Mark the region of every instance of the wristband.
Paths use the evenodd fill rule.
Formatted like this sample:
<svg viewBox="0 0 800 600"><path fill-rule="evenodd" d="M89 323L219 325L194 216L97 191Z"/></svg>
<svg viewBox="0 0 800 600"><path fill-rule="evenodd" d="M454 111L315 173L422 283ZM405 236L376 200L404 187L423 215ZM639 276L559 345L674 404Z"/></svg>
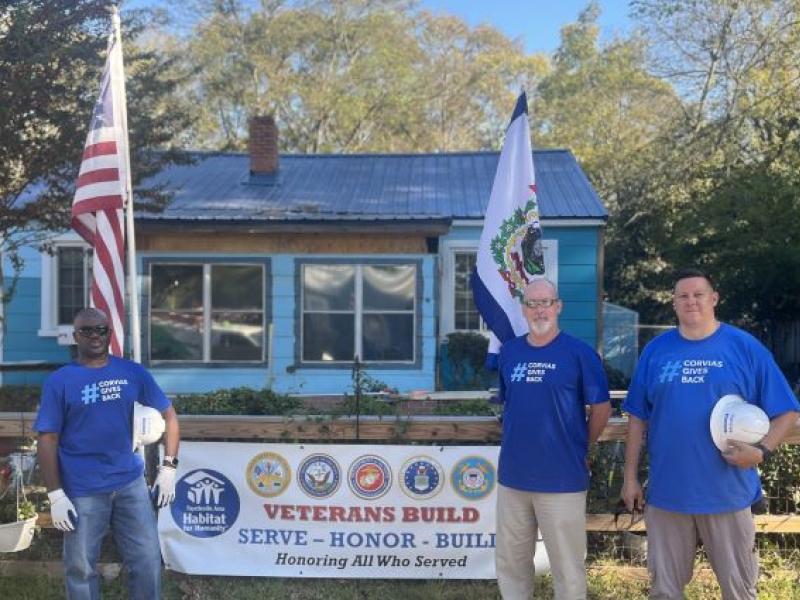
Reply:
<svg viewBox="0 0 800 600"><path fill-rule="evenodd" d="M773 454L774 452L766 447L763 443L758 443L754 446L762 451L762 460L760 464L763 464L767 462Z"/></svg>

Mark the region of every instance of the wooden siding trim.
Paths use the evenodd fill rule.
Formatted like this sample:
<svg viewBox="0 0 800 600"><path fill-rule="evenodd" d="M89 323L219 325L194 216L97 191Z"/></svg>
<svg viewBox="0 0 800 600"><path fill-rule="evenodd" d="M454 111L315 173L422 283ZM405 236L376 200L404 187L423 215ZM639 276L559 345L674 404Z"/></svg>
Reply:
<svg viewBox="0 0 800 600"><path fill-rule="evenodd" d="M314 233L301 234L279 233L274 234L221 232L213 234L187 233L177 235L166 233L162 234L137 235L137 252L196 252L220 254L267 254L271 253L292 254L427 254L428 249L425 236L380 234L376 233L352 234Z"/></svg>

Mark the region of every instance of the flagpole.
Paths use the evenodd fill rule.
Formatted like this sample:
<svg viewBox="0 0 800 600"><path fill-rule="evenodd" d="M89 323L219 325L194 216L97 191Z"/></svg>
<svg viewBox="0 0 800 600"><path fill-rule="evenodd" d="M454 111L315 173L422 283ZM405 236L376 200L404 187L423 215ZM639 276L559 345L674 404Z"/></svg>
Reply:
<svg viewBox="0 0 800 600"><path fill-rule="evenodd" d="M120 72L115 80L119 82L121 98L119 100L121 123L125 147L124 152L124 158L126 166L126 177L124 195L124 208L126 225L128 286L127 284L130 318L130 332L132 359L136 362L141 363L141 331L136 254L136 248L134 226L134 213L127 118L127 110L124 68L120 63ZM121 25L118 8L115 4L112 8L112 25L116 41L120 49L120 62L122 62L121 41Z"/></svg>

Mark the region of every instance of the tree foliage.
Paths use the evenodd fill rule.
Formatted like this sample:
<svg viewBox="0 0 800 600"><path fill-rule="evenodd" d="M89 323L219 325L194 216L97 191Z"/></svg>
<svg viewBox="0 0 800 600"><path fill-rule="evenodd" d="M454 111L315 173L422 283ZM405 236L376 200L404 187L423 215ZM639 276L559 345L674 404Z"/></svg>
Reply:
<svg viewBox="0 0 800 600"><path fill-rule="evenodd" d="M0 250L17 270L22 267L18 251L22 246L40 243L51 231L67 227L75 180L94 103L97 98L110 25L107 2L98 0L14 0L0 6ZM134 185L169 163L186 159L184 153L168 147L175 135L188 126L191 117L170 101L169 97L179 82L173 70L174 59L136 46L133 41L144 28L146 14L138 12L127 14L124 48L128 81L128 118ZM159 209L167 199L161 190L136 189L140 208Z"/></svg>
<svg viewBox="0 0 800 600"><path fill-rule="evenodd" d="M567 148L575 154L610 211L605 258L606 289L610 299L638 310L643 324L671 321L669 280L675 269L694 263L709 268L721 284L721 315L766 333L796 316L800 297L797 164L800 160L800 7L795 0L632 0L630 4L637 27L631 34L600 43L597 2L589 2L577 21L562 28L561 45L551 56L525 54L520 45L488 26L471 27L457 17L421 10L415 0L189 0L169 7L186 20L171 27L133 13L127 25L128 96L135 177L141 180L180 155L162 151L177 139L182 145L224 150L244 150L249 116L269 112L277 117L282 152L404 152L497 149L519 88L529 91L535 146ZM0 234L20 231L33 221L47 228L63 224L100 71L107 27L105 4L95 0L17 0L0 7ZM136 192L157 207L165 200L158 190ZM21 205L22 190L41 192Z"/></svg>
<svg viewBox="0 0 800 600"><path fill-rule="evenodd" d="M797 3L790 0L638 0L631 3L639 28L626 38L599 44L596 5L590 4L576 22L562 29L562 43L553 58L553 67L537 89L537 143L572 148L610 210L606 250L606 289L611 300L638 309L643 323L664 323L672 321L669 284L676 269L690 265L704 266L717 277L722 293L721 316L763 333L797 316L800 293L797 244L800 237L797 178L800 95L800 33Z"/></svg>
<svg viewBox="0 0 800 600"><path fill-rule="evenodd" d="M310 0L288 3L278 1L257 3L232 0L200 3L202 14L186 41L188 68L198 72L197 80L186 92L198 108L199 120L194 139L197 146L227 149L242 149L247 139L247 117L257 112L274 113L281 131L281 150L295 152L416 151L494 148L519 87L534 83L546 64L543 56L526 56L520 47L489 26L471 28L458 18L418 11L408 0Z"/></svg>

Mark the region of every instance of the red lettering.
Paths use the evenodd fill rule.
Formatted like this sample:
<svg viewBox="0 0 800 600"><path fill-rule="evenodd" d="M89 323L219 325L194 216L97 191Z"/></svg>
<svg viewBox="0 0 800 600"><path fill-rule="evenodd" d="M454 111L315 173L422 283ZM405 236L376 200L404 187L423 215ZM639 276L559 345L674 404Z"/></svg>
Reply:
<svg viewBox="0 0 800 600"><path fill-rule="evenodd" d="M403 519L402 517L403 522L415 522L419 520L418 509L415 507L403 507L402 509L403 515Z"/></svg>
<svg viewBox="0 0 800 600"><path fill-rule="evenodd" d="M382 511L381 507L365 507L365 520L368 522L381 522L381 511Z"/></svg>
<svg viewBox="0 0 800 600"><path fill-rule="evenodd" d="M310 513L314 507L306 505L300 505L295 507L300 513L300 520L308 520Z"/></svg>
<svg viewBox="0 0 800 600"><path fill-rule="evenodd" d="M480 518L480 514L478 510L474 508L469 507L465 507L463 510L463 521L467 523L477 522Z"/></svg>
<svg viewBox="0 0 800 600"><path fill-rule="evenodd" d="M342 522L346 520L345 512L346 514L345 507L337 506L333 506L329 508L329 520L332 522Z"/></svg>
<svg viewBox="0 0 800 600"><path fill-rule="evenodd" d="M273 520L277 517L279 506L275 505L265 504L264 508L267 514L268 519Z"/></svg>
<svg viewBox="0 0 800 600"><path fill-rule="evenodd" d="M313 509L313 517L312 517L314 521L327 521L326 511L327 513L327 507L321 506L314 506Z"/></svg>
<svg viewBox="0 0 800 600"><path fill-rule="evenodd" d="M364 520L359 507L350 507L346 520L349 522L361 522Z"/></svg>
<svg viewBox="0 0 800 600"><path fill-rule="evenodd" d="M395 516L394 507L385 507L383 510L383 522L394 522Z"/></svg>
<svg viewBox="0 0 800 600"><path fill-rule="evenodd" d="M294 507L290 505L281 505L280 512L280 518L284 520L295 520Z"/></svg>

